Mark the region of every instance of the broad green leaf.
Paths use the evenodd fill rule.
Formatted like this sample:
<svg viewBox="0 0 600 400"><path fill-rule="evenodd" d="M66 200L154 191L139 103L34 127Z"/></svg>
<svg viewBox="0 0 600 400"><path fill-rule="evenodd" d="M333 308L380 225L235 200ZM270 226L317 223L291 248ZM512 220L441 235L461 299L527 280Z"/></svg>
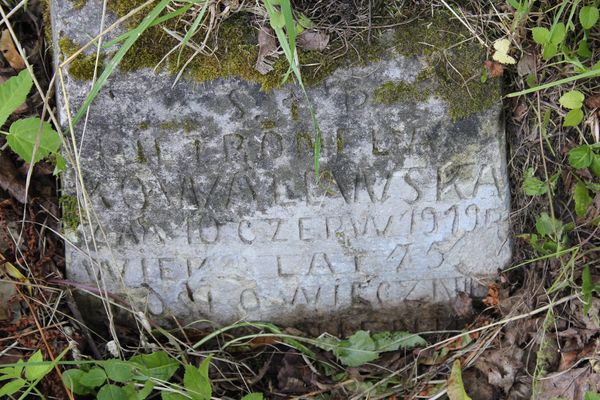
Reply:
<svg viewBox="0 0 600 400"><path fill-rule="evenodd" d="M550 40L550 32L547 28L541 27L536 27L532 29L532 33L533 39L537 44L543 45L547 44Z"/></svg>
<svg viewBox="0 0 600 400"><path fill-rule="evenodd" d="M579 125L579 124L583 119L584 115L583 110L579 108L580 109L573 109L569 111L565 117L563 124L564 127L571 127Z"/></svg>
<svg viewBox="0 0 600 400"><path fill-rule="evenodd" d="M589 145L583 145L570 150L569 155L568 154L569 163L573 168L580 169L586 168L590 166L595 157L594 153Z"/></svg>
<svg viewBox="0 0 600 400"><path fill-rule="evenodd" d="M562 222L552 217L548 214L544 212L536 218L536 231L543 237L553 237L556 233L556 235L560 236L562 232L563 226Z"/></svg>
<svg viewBox="0 0 600 400"><path fill-rule="evenodd" d="M261 393L251 393L249 394L244 396L241 400L263 400L264 398L263 394Z"/></svg>
<svg viewBox="0 0 600 400"><path fill-rule="evenodd" d="M576 185L574 191L573 197L575 202L575 207L576 215L579 217L585 216L589 207L593 200L589 193L588 189L583 182L579 181Z"/></svg>
<svg viewBox="0 0 600 400"><path fill-rule="evenodd" d="M576 90L572 90L563 94L559 99L559 103L564 107L570 109L577 109L582 107L585 96L580 91Z"/></svg>
<svg viewBox="0 0 600 400"><path fill-rule="evenodd" d="M61 139L59 135L48 122L42 121L36 117L17 120L10 127L7 141L12 151L19 155L25 161L31 163L35 163L60 149ZM39 132L39 145L35 154L35 158L33 158L33 152Z"/></svg>
<svg viewBox="0 0 600 400"><path fill-rule="evenodd" d="M0 398L4 397L5 396L10 396L22 389L27 383L24 379L20 378L14 380L7 383L1 387L0 388Z"/></svg>
<svg viewBox="0 0 600 400"><path fill-rule="evenodd" d="M534 176L534 172L533 168L529 168L526 173L522 188L525 194L529 196L537 196L542 195L547 193L548 189L548 185L544 182Z"/></svg>
<svg viewBox="0 0 600 400"><path fill-rule="evenodd" d="M378 354L375 350L376 348L374 340L370 337L369 332L360 330L351 336L345 341L340 342L337 349L336 354L340 361L346 365L352 367L356 367L374 360L378 358Z"/></svg>
<svg viewBox="0 0 600 400"><path fill-rule="evenodd" d="M591 165L590 164L590 169L592 173L595 177L600 177L600 155L598 154L594 154Z"/></svg>
<svg viewBox="0 0 600 400"><path fill-rule="evenodd" d="M63 377L63 384L68 388L75 394L80 395L85 395L93 393L93 389L80 383L80 378L86 373L80 369L75 368L67 370L62 373Z"/></svg>
<svg viewBox="0 0 600 400"><path fill-rule="evenodd" d="M121 387L112 384L108 384L99 389L97 396L97 400L124 400L127 398L127 394L125 390Z"/></svg>
<svg viewBox="0 0 600 400"><path fill-rule="evenodd" d="M98 367L93 367L88 371L83 374L79 379L80 384L92 388L98 387L102 385L106 382L107 376L105 372L102 368Z"/></svg>
<svg viewBox="0 0 600 400"><path fill-rule="evenodd" d="M551 30L550 43L557 45L558 45L563 42L566 36L566 27L564 23L560 22L553 26L553 29Z"/></svg>
<svg viewBox="0 0 600 400"><path fill-rule="evenodd" d="M189 397L184 396L181 394L172 392L168 392L163 390L162 392L161 390L161 399L164 400L189 400Z"/></svg>
<svg viewBox="0 0 600 400"><path fill-rule="evenodd" d="M558 47L551 43L549 43L544 46L543 53L543 58L544 60L548 60L555 56L558 52Z"/></svg>
<svg viewBox="0 0 600 400"><path fill-rule="evenodd" d="M587 315L591 307L593 297L593 293L594 285L592 281L592 277L590 269L587 264L584 268L582 275L582 289L584 305L584 314Z"/></svg>
<svg viewBox="0 0 600 400"><path fill-rule="evenodd" d="M423 338L417 335L406 332L399 331L393 332L384 331L372 335L372 339L374 340L376 350L379 352L395 351L399 349L406 349L426 345L427 343Z"/></svg>
<svg viewBox="0 0 600 400"><path fill-rule="evenodd" d="M26 101L28 93L31 89L33 83L29 71L26 69L20 72L17 76L12 77L0 85L0 127L4 124L10 115L21 105Z"/></svg>
<svg viewBox="0 0 600 400"><path fill-rule="evenodd" d="M585 30L589 30L597 23L599 16L599 9L595 6L585 6L581 8L579 15L579 20L582 26Z"/></svg>
<svg viewBox="0 0 600 400"><path fill-rule="evenodd" d="M142 388L138 389L132 382L123 387L126 394L126 400L143 400L147 398L151 393L154 387L154 383L148 379Z"/></svg>
<svg viewBox="0 0 600 400"><path fill-rule="evenodd" d="M207 357L198 368L189 364L185 366L184 379L184 386L190 396L191 396L192 400L210 400L212 393L212 389L208 374L208 371L210 364L211 357Z"/></svg>
<svg viewBox="0 0 600 400"><path fill-rule="evenodd" d="M589 47L588 42L585 38L582 38L579 43L577 50L577 55L581 57L586 59L591 57L592 53Z"/></svg>
<svg viewBox="0 0 600 400"><path fill-rule="evenodd" d="M135 366L135 364L117 359L111 359L104 361L101 365L104 369L107 376L111 381L122 383L125 383L129 381L133 378L133 371L132 371Z"/></svg>
<svg viewBox="0 0 600 400"><path fill-rule="evenodd" d="M52 366L50 362L44 362L42 352L39 350L33 354L25 364L25 376L28 381L34 381L42 378L48 373L52 370Z"/></svg>
<svg viewBox="0 0 600 400"><path fill-rule="evenodd" d="M174 359L169 356L165 351L159 351L145 355L140 355L132 357L130 361L140 367L140 372L147 377L155 378L164 381L168 381L172 377L179 367L179 363Z"/></svg>
<svg viewBox="0 0 600 400"><path fill-rule="evenodd" d="M447 393L450 400L471 400L471 399L466 392L463 381L462 377L461 364L459 359L454 361L450 376L449 377L447 383Z"/></svg>

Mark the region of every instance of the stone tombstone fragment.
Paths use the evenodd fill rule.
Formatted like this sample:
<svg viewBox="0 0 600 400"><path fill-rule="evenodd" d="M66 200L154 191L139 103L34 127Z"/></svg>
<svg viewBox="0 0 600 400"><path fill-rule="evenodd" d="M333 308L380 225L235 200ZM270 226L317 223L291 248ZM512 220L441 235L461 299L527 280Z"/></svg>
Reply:
<svg viewBox="0 0 600 400"><path fill-rule="evenodd" d="M323 135L319 181L314 178L313 161L314 132L306 103L298 87L292 84L266 92L258 84L237 78L223 78L201 83L183 80L173 86L174 76L145 69L125 73L115 71L90 108L84 135L82 122L76 127L82 174L93 208L92 219L76 229L75 246L67 246L67 271L69 279L92 284L100 277L111 292L128 294L155 318L167 320L173 315L186 322L206 317L221 324L242 320L266 320L286 324L308 320L351 321L366 328L383 321L383 325L414 329L434 326L449 318L445 307L460 292L485 294L485 282L510 261L511 249L508 234L509 191L507 183L504 136L499 103L475 114L452 118L448 102L433 93L409 100L389 101L381 87L386 83L414 85L425 66L421 58L392 54L366 65L339 68L308 90ZM68 1L52 1L53 34L57 48L64 37L81 46L98 33L102 2L90 0L78 10ZM65 68L65 85L72 111L77 109L92 86L90 81L77 79ZM65 177L67 188L73 192L80 183L71 172ZM66 105L59 89L61 120L66 123ZM106 24L116 19L109 12Z"/></svg>

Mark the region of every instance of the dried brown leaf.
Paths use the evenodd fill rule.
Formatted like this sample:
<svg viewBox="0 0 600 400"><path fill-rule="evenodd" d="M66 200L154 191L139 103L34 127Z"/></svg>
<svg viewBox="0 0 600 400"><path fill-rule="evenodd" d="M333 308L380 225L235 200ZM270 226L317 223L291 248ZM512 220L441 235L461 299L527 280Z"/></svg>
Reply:
<svg viewBox="0 0 600 400"><path fill-rule="evenodd" d="M268 60L267 57L272 56L277 56L276 52L278 47L276 39L272 30L268 26L264 25L260 29L258 35L259 51L255 68L258 72L264 75L273 70L272 61Z"/></svg>
<svg viewBox="0 0 600 400"><path fill-rule="evenodd" d="M536 59L534 55L530 54L524 54L520 59L517 65L517 73L521 76L525 76L531 74L536 74Z"/></svg>
<svg viewBox="0 0 600 400"><path fill-rule="evenodd" d="M297 45L301 48L307 50L311 50L322 51L326 49L329 42L329 35L318 31L310 30L305 30L298 36L297 41Z"/></svg>
<svg viewBox="0 0 600 400"><path fill-rule="evenodd" d="M504 70L503 65L495 61L487 60L484 63L485 68L487 69L488 75L488 76L493 78L495 77L499 77L503 75Z"/></svg>
<svg viewBox="0 0 600 400"><path fill-rule="evenodd" d="M589 108L591 109L600 108L600 94L597 94L589 96L585 99L585 105Z"/></svg>
<svg viewBox="0 0 600 400"><path fill-rule="evenodd" d="M461 291L459 292L452 305L454 311L457 316L461 318L467 318L471 317L474 313L473 304L471 297L466 293Z"/></svg>
<svg viewBox="0 0 600 400"><path fill-rule="evenodd" d="M481 371L486 376L489 383L490 384L501 389L507 394L515 382L518 370L523 366L522 360L523 356L523 350L515 346L498 349L490 350L483 353L482 357L478 358L474 366Z"/></svg>
<svg viewBox="0 0 600 400"><path fill-rule="evenodd" d="M11 67L18 71L23 70L26 66L24 61L17 50L10 35L10 33L8 29L2 31L2 35L0 37L0 51Z"/></svg>

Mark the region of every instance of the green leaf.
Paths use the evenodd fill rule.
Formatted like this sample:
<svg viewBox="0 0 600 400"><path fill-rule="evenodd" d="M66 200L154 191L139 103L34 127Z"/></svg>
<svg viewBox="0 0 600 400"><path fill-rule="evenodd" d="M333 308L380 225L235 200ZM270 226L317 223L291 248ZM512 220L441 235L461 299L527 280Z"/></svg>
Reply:
<svg viewBox="0 0 600 400"><path fill-rule="evenodd" d="M26 101L28 93L31 89L33 83L29 71L26 69L20 72L17 76L12 77L0 85L0 127L4 124L10 115L21 105Z"/></svg>
<svg viewBox="0 0 600 400"><path fill-rule="evenodd" d="M212 389L208 374L208 371L210 364L211 357L207 357L198 368L189 364L185 366L184 379L184 386L193 400L210 400L212 393Z"/></svg>
<svg viewBox="0 0 600 400"><path fill-rule="evenodd" d="M558 45L562 43L566 37L566 27L564 23L560 22L556 24L555 24L552 29L551 31L550 42L551 43L558 46Z"/></svg>
<svg viewBox="0 0 600 400"><path fill-rule="evenodd" d="M57 176L61 173L66 169L66 161L65 159L60 152L56 152L58 153L55 153L55 167L53 171L53 176Z"/></svg>
<svg viewBox="0 0 600 400"><path fill-rule="evenodd" d="M384 331L372 335L372 339L374 340L376 349L379 352L395 351L401 349L406 349L418 346L424 346L428 343L423 338L417 335L401 331L392 332Z"/></svg>
<svg viewBox="0 0 600 400"><path fill-rule="evenodd" d="M564 127L571 127L579 125L579 123L583 120L584 114L582 109L573 109L569 111L565 117L563 124Z"/></svg>
<svg viewBox="0 0 600 400"><path fill-rule="evenodd" d="M572 90L563 94L559 99L559 103L564 107L570 109L578 109L582 107L585 96L580 91L576 90Z"/></svg>
<svg viewBox="0 0 600 400"><path fill-rule="evenodd" d="M121 387L111 384L107 384L100 389L97 394L97 400L123 400L127 398L127 394L125 390Z"/></svg>
<svg viewBox="0 0 600 400"><path fill-rule="evenodd" d="M458 359L454 361L450 376L447 383L447 393L450 400L471 400L471 399L466 392L463 381L460 360Z"/></svg>
<svg viewBox="0 0 600 400"><path fill-rule="evenodd" d="M563 225L561 221L557 219L552 217L548 214L544 212L536 218L536 231L543 237L554 237L555 233L559 238L562 233Z"/></svg>
<svg viewBox="0 0 600 400"><path fill-rule="evenodd" d="M592 173L595 177L600 177L600 155L598 154L594 154L591 165L590 164L590 169Z"/></svg>
<svg viewBox="0 0 600 400"><path fill-rule="evenodd" d="M579 43L578 47L576 51L577 55L585 59L589 58L593 55L589 47L588 42L585 38L582 38Z"/></svg>
<svg viewBox="0 0 600 400"><path fill-rule="evenodd" d="M534 176L534 168L529 168L526 173L522 188L525 194L529 196L537 196L542 195L547 193L548 189L548 185L544 182Z"/></svg>
<svg viewBox="0 0 600 400"><path fill-rule="evenodd" d="M123 387L124 392L125 391L127 400L143 400L147 398L151 393L154 387L154 382L147 380L142 388L138 390L138 389L132 382Z"/></svg>
<svg viewBox="0 0 600 400"><path fill-rule="evenodd" d="M0 398L4 397L5 396L10 396L22 389L27 383L24 379L20 378L18 378L14 380L7 383L1 387L0 388Z"/></svg>
<svg viewBox="0 0 600 400"><path fill-rule="evenodd" d="M264 398L263 394L261 393L251 393L249 394L244 396L241 400L263 400Z"/></svg>
<svg viewBox="0 0 600 400"><path fill-rule="evenodd" d="M7 141L11 149L25 161L31 163L35 163L60 149L61 139L59 135L48 122L42 121L36 117L17 120L11 126L7 137ZM40 137L39 140L39 145L35 154L35 158L33 158L33 152L39 132Z"/></svg>
<svg viewBox="0 0 600 400"><path fill-rule="evenodd" d="M168 381L175 373L179 367L179 363L168 355L169 354L163 351L159 351L145 355L140 355L132 357L130 361L136 364L140 367L140 372L147 377L149 377L164 381Z"/></svg>
<svg viewBox="0 0 600 400"><path fill-rule="evenodd" d="M588 189L583 181L579 181L576 185L574 191L573 197L575 201L575 207L576 215L579 217L585 216L589 207L593 200L589 193Z"/></svg>
<svg viewBox="0 0 600 400"><path fill-rule="evenodd" d="M585 30L589 30L597 23L599 16L599 9L595 6L585 6L581 8L579 15L579 20L582 26Z"/></svg>
<svg viewBox="0 0 600 400"><path fill-rule="evenodd" d="M164 400L189 400L189 398L178 393L171 392L167 392L163 390L162 392L161 390L161 399Z"/></svg>
<svg viewBox="0 0 600 400"><path fill-rule="evenodd" d="M133 372L132 371L135 366L135 364L117 359L110 359L101 363L101 365L104 369L107 376L111 381L122 383L125 383L132 380L133 376Z"/></svg>
<svg viewBox="0 0 600 400"><path fill-rule="evenodd" d="M39 350L33 354L25 364L25 376L28 381L34 381L42 378L52 370L52 366L50 362L44 362L43 357L41 350Z"/></svg>
<svg viewBox="0 0 600 400"><path fill-rule="evenodd" d="M544 45L550 42L550 32L547 28L541 27L536 27L532 29L533 40L537 43L541 45Z"/></svg>
<svg viewBox="0 0 600 400"><path fill-rule="evenodd" d="M98 367L92 367L89 371L84 373L79 379L79 383L83 385L91 388L95 388L100 386L104 384L106 380L107 376L105 372L102 368Z"/></svg>
<svg viewBox="0 0 600 400"><path fill-rule="evenodd" d="M68 388L75 394L80 395L87 395L93 393L94 391L93 389L87 386L82 385L80 382L81 377L85 374L85 371L78 369L70 369L62 372L63 378L63 384Z"/></svg>
<svg viewBox="0 0 600 400"><path fill-rule="evenodd" d="M580 169L586 168L590 166L595 157L594 153L589 145L583 145L570 150L569 155L568 154L569 163L573 168Z"/></svg>
<svg viewBox="0 0 600 400"><path fill-rule="evenodd" d="M334 352L341 362L350 367L356 367L374 360L378 358L378 353L375 351L376 347L374 340L370 336L368 331L359 330L346 340L340 342L337 348Z"/></svg>
<svg viewBox="0 0 600 400"><path fill-rule="evenodd" d="M557 45L550 43L549 43L544 46L543 52L543 56L544 60L548 60L553 57L558 53L558 49Z"/></svg>

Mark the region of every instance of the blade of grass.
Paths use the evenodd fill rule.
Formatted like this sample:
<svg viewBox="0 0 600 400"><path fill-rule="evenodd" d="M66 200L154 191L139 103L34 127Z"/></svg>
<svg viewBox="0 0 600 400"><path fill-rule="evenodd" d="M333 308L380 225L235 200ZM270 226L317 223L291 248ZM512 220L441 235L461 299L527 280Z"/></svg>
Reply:
<svg viewBox="0 0 600 400"><path fill-rule="evenodd" d="M187 44L191 38L196 32L200 24L204 18L209 2L208 0L205 0L204 5L200 12L194 21L192 25L181 42L180 49L177 60L177 66L179 66L181 56L184 49Z"/></svg>
<svg viewBox="0 0 600 400"><path fill-rule="evenodd" d="M551 88L582 79L598 77L600 76L600 69L594 69L580 74L575 75L552 82L534 87L524 90L517 92L509 93L506 97L510 98L532 93Z"/></svg>
<svg viewBox="0 0 600 400"><path fill-rule="evenodd" d="M141 35L167 6L171 0L162 0L158 5L154 7L135 29L132 30L130 35L122 46L117 52L107 65L103 72L91 89L82 105L73 119L73 126L75 126L84 115L87 109L98 94L115 68L120 62L129 50Z"/></svg>
<svg viewBox="0 0 600 400"><path fill-rule="evenodd" d="M181 15L187 12L197 2L190 2L190 3L174 11L163 16L157 18L150 24L148 28L153 27L171 19ZM128 31L107 42L101 47L104 49L111 47L127 39L131 35L133 31Z"/></svg>
<svg viewBox="0 0 600 400"><path fill-rule="evenodd" d="M312 122L316 133L313 152L314 152L314 167L316 180L319 181L319 165L321 146L321 132L315 112L303 82L299 66L297 61L296 38L296 30L291 5L289 0L280 0L281 11L284 17L286 32L280 27L271 25L275 32L281 47L289 64L289 68L283 78L285 83L292 71L302 89L309 108ZM270 0L262 0L271 21L273 21L275 16L278 12L274 7Z"/></svg>

